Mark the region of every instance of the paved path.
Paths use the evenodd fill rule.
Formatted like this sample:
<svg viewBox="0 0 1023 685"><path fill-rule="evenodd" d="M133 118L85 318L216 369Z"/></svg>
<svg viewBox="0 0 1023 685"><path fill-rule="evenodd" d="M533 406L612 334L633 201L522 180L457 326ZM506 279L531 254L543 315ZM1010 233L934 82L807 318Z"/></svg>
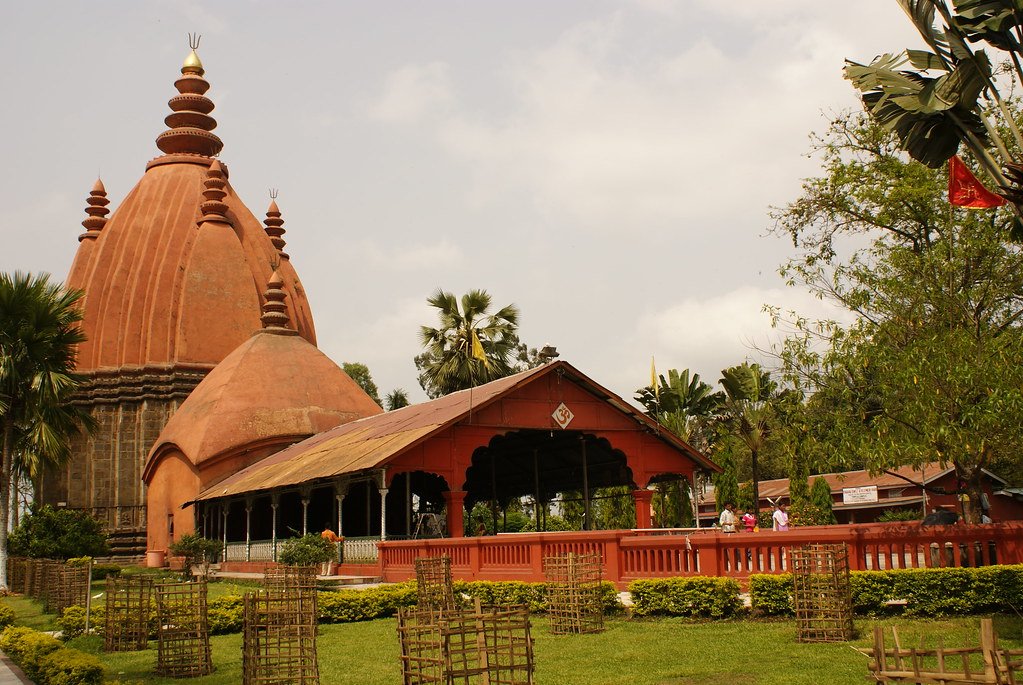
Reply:
<svg viewBox="0 0 1023 685"><path fill-rule="evenodd" d="M0 651L0 685L31 685L31 682L15 664L4 654Z"/></svg>

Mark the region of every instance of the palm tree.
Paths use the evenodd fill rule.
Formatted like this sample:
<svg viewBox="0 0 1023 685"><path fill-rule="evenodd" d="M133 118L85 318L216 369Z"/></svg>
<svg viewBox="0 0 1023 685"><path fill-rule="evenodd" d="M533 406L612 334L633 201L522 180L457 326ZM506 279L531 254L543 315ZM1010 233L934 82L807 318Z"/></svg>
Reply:
<svg viewBox="0 0 1023 685"><path fill-rule="evenodd" d="M720 382L726 393L720 419L750 450L751 462L753 499L755 506L759 508L759 472L758 457L766 444L771 433L774 416L773 400L777 385L770 379L770 373L761 369L760 365L746 363L723 370Z"/></svg>
<svg viewBox="0 0 1023 685"><path fill-rule="evenodd" d="M440 322L439 328L421 327L420 338L425 351L416 358L420 384L429 396L433 398L495 380L513 373L512 359L519 341L517 336L518 310L514 305L508 305L493 314L488 313L492 303L491 296L484 290L472 290L461 297L461 307L453 294L438 289L426 302L436 308Z"/></svg>
<svg viewBox="0 0 1023 685"><path fill-rule="evenodd" d="M60 463L68 458L70 438L83 426L91 429L92 421L82 408L70 404L71 395L79 388L80 378L74 374L76 345L85 339L78 324L83 316L78 304L83 294L49 282L49 275L0 274L0 433L2 437L2 461L0 465L0 588L7 588L6 569L8 525L12 478L16 468L37 476L43 467Z"/></svg>
<svg viewBox="0 0 1023 685"><path fill-rule="evenodd" d="M392 411L409 405L410 401L407 392L402 388L396 388L386 395L384 399L384 408L388 411Z"/></svg>

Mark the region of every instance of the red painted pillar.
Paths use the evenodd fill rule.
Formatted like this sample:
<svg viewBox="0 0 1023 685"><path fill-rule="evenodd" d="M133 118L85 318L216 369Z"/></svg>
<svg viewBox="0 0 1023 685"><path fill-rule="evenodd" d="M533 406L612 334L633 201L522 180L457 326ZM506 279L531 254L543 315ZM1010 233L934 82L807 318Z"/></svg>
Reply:
<svg viewBox="0 0 1023 685"><path fill-rule="evenodd" d="M443 493L447 510L446 520L449 537L456 538L460 538L464 537L464 519L463 514L464 502L467 495L466 491L447 491Z"/></svg>
<svg viewBox="0 0 1023 685"><path fill-rule="evenodd" d="M643 489L632 490L632 496L634 500L636 515L636 527L640 529L648 529L652 527L651 506L654 491Z"/></svg>

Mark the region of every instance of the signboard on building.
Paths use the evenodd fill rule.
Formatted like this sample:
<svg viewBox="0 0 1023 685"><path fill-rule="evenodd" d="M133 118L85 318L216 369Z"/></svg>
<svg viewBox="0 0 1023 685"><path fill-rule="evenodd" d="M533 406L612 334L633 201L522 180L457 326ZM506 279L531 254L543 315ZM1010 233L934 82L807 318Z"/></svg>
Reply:
<svg viewBox="0 0 1023 685"><path fill-rule="evenodd" d="M878 492L876 484L870 486L842 488L842 502L846 504L876 502L878 501Z"/></svg>
<svg viewBox="0 0 1023 685"><path fill-rule="evenodd" d="M552 415L552 417L562 430L567 428L567 427L574 417L574 415L568 407L563 403L561 403Z"/></svg>

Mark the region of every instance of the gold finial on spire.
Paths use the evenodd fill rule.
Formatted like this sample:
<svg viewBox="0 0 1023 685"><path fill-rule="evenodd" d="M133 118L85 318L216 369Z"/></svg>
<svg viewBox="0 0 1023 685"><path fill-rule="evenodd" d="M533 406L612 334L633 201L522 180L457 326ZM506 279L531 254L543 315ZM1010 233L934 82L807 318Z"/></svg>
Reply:
<svg viewBox="0 0 1023 685"><path fill-rule="evenodd" d="M186 58L181 69L181 74L194 73L200 76L204 75L204 69L196 51L198 49L201 39L201 35L189 33L188 35L191 52Z"/></svg>

